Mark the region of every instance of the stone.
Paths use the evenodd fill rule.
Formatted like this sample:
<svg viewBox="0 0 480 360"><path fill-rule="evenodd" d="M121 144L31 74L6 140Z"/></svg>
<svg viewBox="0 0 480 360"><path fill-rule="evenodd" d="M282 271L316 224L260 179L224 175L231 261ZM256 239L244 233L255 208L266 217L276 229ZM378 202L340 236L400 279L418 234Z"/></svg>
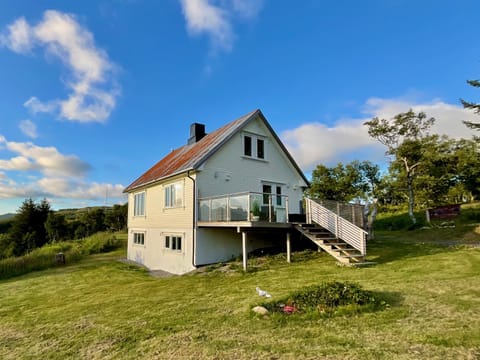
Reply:
<svg viewBox="0 0 480 360"><path fill-rule="evenodd" d="M257 314L262 315L267 315L269 312L265 307L261 306L256 306L251 310Z"/></svg>

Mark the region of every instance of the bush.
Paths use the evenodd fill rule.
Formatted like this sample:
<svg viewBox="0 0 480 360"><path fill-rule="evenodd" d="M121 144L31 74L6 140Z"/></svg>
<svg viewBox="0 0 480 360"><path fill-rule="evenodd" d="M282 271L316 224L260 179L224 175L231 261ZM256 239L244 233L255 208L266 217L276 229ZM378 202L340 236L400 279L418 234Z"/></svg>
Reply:
<svg viewBox="0 0 480 360"><path fill-rule="evenodd" d="M379 216L374 223L374 230L387 230L391 231L400 230L412 230L420 228L425 226L425 212L416 212L415 215L417 222L416 224L413 224L407 212L403 213L384 213Z"/></svg>
<svg viewBox="0 0 480 360"><path fill-rule="evenodd" d="M344 310L355 310L355 313L363 309L373 309L387 304L375 296L373 292L362 289L359 285L354 283L333 281L307 287L301 290L292 293L286 297L277 301L263 304L262 305L272 312L280 312L289 313L293 312L330 314L341 313L349 313Z"/></svg>
<svg viewBox="0 0 480 360"><path fill-rule="evenodd" d="M0 279L8 278L25 274L34 271L42 270L56 266L63 265L57 261L55 256L59 253L63 253L65 257L65 264L76 262L88 255L107 252L117 249L123 246L123 241L119 239L114 235L110 233L98 233L80 241L68 241L46 245L20 257L11 257L0 260Z"/></svg>

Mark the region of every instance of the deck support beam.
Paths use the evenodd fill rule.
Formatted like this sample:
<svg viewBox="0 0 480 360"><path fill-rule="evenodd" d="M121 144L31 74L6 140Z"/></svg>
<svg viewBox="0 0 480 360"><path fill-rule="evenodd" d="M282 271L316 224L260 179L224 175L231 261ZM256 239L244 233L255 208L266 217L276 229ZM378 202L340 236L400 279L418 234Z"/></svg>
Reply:
<svg viewBox="0 0 480 360"><path fill-rule="evenodd" d="M291 261L291 236L290 232L287 232L286 239L287 258L287 262L290 263Z"/></svg>
<svg viewBox="0 0 480 360"><path fill-rule="evenodd" d="M242 242L243 266L243 270L246 271L247 271L247 256L248 258L247 249L247 233L244 231L242 231Z"/></svg>

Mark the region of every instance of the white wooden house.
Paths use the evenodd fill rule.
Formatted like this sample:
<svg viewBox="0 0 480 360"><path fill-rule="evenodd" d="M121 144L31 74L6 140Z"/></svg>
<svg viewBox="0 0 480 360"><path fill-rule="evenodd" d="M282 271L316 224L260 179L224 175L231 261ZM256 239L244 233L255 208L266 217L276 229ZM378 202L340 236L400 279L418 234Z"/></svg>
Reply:
<svg viewBox="0 0 480 360"><path fill-rule="evenodd" d="M286 239L287 258L290 262L290 233L297 230L340 261L346 263L364 262L366 252L365 231L353 223L361 217L353 210L350 222L340 215L340 205L333 206L310 199L303 199L303 193L309 183L260 110L255 110L208 134L203 124L192 124L187 144L171 152L127 187L125 191L128 195L128 259L143 265L152 270L163 270L177 275L191 271L200 266L229 260L242 254L244 270L247 265L247 253L253 250L271 246L281 238ZM303 211L304 203L306 224L293 223Z"/></svg>
<svg viewBox="0 0 480 360"><path fill-rule="evenodd" d="M228 260L247 251L270 246L272 239L250 232L247 240L247 230L260 229L289 229L288 217L302 212L303 191L309 185L307 180L260 110L256 110L229 123L216 131L206 134L204 124L192 124L187 144L171 152L132 183L125 190L128 194L128 258L149 268L162 270L177 274L187 273L199 266Z"/></svg>

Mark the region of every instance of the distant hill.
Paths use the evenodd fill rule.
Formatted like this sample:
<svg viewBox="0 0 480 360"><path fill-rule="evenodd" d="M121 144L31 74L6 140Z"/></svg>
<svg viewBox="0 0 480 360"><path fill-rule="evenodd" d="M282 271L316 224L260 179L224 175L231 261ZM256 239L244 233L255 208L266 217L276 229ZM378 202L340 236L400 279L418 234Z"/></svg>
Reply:
<svg viewBox="0 0 480 360"><path fill-rule="evenodd" d="M6 214L0 215L0 221L6 221L12 219L17 214L12 213L8 213Z"/></svg>

